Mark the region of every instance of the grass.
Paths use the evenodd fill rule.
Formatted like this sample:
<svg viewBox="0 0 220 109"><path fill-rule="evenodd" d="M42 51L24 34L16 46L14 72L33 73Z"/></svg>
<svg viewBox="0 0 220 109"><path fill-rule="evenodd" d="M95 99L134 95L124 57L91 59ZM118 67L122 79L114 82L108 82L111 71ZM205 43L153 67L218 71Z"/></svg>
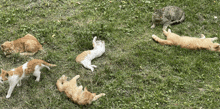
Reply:
<svg viewBox="0 0 220 109"><path fill-rule="evenodd" d="M0 108L98 108L102 109L109 108L219 108L220 91L219 72L220 61L219 53L205 50L190 50L181 48L178 46L163 46L152 40L151 35L154 34L164 39L162 32L162 25L158 26L154 29L150 29L151 23L151 18L154 8L161 8L168 5L173 5L181 7L186 12L186 18L184 22L180 24L171 26L172 31L180 35L185 35L194 37L198 37L202 33L209 37L216 37L220 38L219 31L220 22L219 18L220 2L212 0L166 0L168 1L160 0L123 0L103 0L85 0L81 1L75 0L0 0L0 29L1 43L14 40L21 37L29 33L34 35L44 47L44 51L38 53L31 57L42 60L58 65L49 71L43 68L40 82L35 82L35 77L31 76L27 79L22 80L22 86L14 89L11 98L7 99L5 97L9 88L9 84L0 85ZM64 74L70 78L76 75L81 75L78 81L78 84L88 88L89 91L97 93L106 93L106 96L101 98L93 103L92 105L82 106L75 104L62 93L59 92L55 84L57 79ZM76 56L85 50L92 49L92 40L95 35L101 40L104 40L106 45L106 51L103 56L92 61L93 64L98 66L93 73L86 69L81 65L75 62ZM28 57L16 55L10 58L6 58L0 50L0 68L7 70L18 67L31 59ZM215 20L214 16L218 17Z"/></svg>

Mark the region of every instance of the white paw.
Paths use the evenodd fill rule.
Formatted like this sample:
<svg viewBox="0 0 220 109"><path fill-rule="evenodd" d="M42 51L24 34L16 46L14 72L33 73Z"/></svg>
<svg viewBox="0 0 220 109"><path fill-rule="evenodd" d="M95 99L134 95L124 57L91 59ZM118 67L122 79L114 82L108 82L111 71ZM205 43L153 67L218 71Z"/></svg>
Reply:
<svg viewBox="0 0 220 109"><path fill-rule="evenodd" d="M103 96L107 95L105 93L101 93L102 97Z"/></svg>
<svg viewBox="0 0 220 109"><path fill-rule="evenodd" d="M95 65L91 65L92 67L97 68L97 66Z"/></svg>
<svg viewBox="0 0 220 109"><path fill-rule="evenodd" d="M34 81L38 82L41 80L39 79L37 79Z"/></svg>
<svg viewBox="0 0 220 109"><path fill-rule="evenodd" d="M152 38L156 38L157 36L153 34L152 37Z"/></svg>
<svg viewBox="0 0 220 109"><path fill-rule="evenodd" d="M10 98L11 95L7 95L6 98Z"/></svg>
<svg viewBox="0 0 220 109"><path fill-rule="evenodd" d="M155 25L153 25L152 24L151 29L155 28Z"/></svg>
<svg viewBox="0 0 220 109"><path fill-rule="evenodd" d="M171 29L167 29L169 30L167 31L171 33Z"/></svg>
<svg viewBox="0 0 220 109"><path fill-rule="evenodd" d="M21 84L17 84L18 87L22 85Z"/></svg>
<svg viewBox="0 0 220 109"><path fill-rule="evenodd" d="M77 75L74 77L78 78L81 76L79 75Z"/></svg>
<svg viewBox="0 0 220 109"><path fill-rule="evenodd" d="M91 68L92 73L94 70L94 68Z"/></svg>

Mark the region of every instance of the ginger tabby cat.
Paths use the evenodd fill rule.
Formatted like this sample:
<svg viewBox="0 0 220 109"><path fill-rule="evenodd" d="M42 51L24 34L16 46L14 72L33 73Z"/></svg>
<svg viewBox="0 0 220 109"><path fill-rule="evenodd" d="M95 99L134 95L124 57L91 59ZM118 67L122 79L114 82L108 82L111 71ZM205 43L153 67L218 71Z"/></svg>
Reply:
<svg viewBox="0 0 220 109"><path fill-rule="evenodd" d="M1 68L0 83L4 84L3 83L3 81L8 81L10 86L7 94L6 98L9 98L10 97L13 90L16 85L19 86L21 86L21 81L25 76L31 74L29 73L33 73L34 76L36 76L36 80L34 80L38 82L40 79L40 74L41 74L40 70L45 67L49 70L50 70L49 66L57 66L54 64L50 64L42 60L36 59L34 59L32 60L28 62L27 62L21 66L20 66L9 71L6 71L2 69Z"/></svg>
<svg viewBox="0 0 220 109"><path fill-rule="evenodd" d="M160 39L160 38L155 35L152 35L152 38L156 41L160 43L162 45L179 45L182 47L180 48L185 48L193 50L204 49L213 51L217 51L220 52L220 45L217 43L213 43L214 40L217 40L217 37L211 38L204 38L206 37L202 34L201 33L201 38L192 37L184 36L180 36L174 33L171 33L171 31L169 28L168 32L165 30L163 30L164 35L167 37L167 40Z"/></svg>
<svg viewBox="0 0 220 109"><path fill-rule="evenodd" d="M84 90L83 90L83 86L77 86L77 81L76 81L80 76L81 75L77 75L74 77L69 81L67 81L67 77L65 75L61 75L63 76L59 79L58 79L56 84L58 88L59 91L62 92L64 91L66 93L67 97L68 97L74 102L80 105L84 105L91 104L93 100L94 101L103 96L106 96L104 95L106 94L102 93L98 95L95 94L97 93L92 93L87 90L87 88L84 88Z"/></svg>
<svg viewBox="0 0 220 109"><path fill-rule="evenodd" d="M34 36L30 34L29 34L25 35L25 36L14 41L10 41L12 42L8 41L4 42L1 46L1 50L3 51L7 58L8 57L12 54L15 53L20 53L20 55L33 55L37 52L39 51L37 50L43 50L42 46Z"/></svg>

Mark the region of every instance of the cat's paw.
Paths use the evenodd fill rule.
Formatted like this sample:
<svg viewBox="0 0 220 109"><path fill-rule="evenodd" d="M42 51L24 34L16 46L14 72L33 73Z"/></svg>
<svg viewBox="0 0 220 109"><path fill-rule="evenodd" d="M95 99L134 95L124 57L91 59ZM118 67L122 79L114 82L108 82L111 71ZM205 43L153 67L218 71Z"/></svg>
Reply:
<svg viewBox="0 0 220 109"><path fill-rule="evenodd" d="M101 96L105 96L106 94L105 93L101 93Z"/></svg>
<svg viewBox="0 0 220 109"><path fill-rule="evenodd" d="M94 68L90 68L90 69L93 73L94 69Z"/></svg>
<svg viewBox="0 0 220 109"><path fill-rule="evenodd" d="M18 87L22 85L21 84L17 84Z"/></svg>
<svg viewBox="0 0 220 109"><path fill-rule="evenodd" d="M95 65L90 65L94 68L97 68L97 66Z"/></svg>
<svg viewBox="0 0 220 109"><path fill-rule="evenodd" d="M152 24L151 29L155 28L155 25L153 25Z"/></svg>
<svg viewBox="0 0 220 109"><path fill-rule="evenodd" d="M38 78L34 81L39 82L40 80L40 78Z"/></svg>
<svg viewBox="0 0 220 109"><path fill-rule="evenodd" d="M11 95L7 95L6 98L10 98Z"/></svg>
<svg viewBox="0 0 220 109"><path fill-rule="evenodd" d="M153 38L157 38L157 36L153 34L152 37Z"/></svg>
<svg viewBox="0 0 220 109"><path fill-rule="evenodd" d="M79 75L77 75L74 77L78 78L81 76Z"/></svg>

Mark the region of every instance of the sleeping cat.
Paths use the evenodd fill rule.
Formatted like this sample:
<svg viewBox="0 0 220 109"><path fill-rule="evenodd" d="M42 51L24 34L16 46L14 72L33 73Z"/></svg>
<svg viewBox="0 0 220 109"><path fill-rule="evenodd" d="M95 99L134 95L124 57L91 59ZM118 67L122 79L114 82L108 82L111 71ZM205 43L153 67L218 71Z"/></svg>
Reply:
<svg viewBox="0 0 220 109"><path fill-rule="evenodd" d="M25 76L31 74L29 73L33 73L34 76L36 76L36 80L34 80L38 82L40 79L40 74L41 74L40 70L45 67L50 70L49 66L57 66L54 64L50 64L42 60L36 59L34 59L32 60L28 62L27 62L21 66L20 66L9 71L6 71L2 69L1 68L0 83L4 83L2 82L8 80L10 86L7 94L6 98L9 98L10 97L13 90L17 83L17 86L21 86L21 81Z"/></svg>
<svg viewBox="0 0 220 109"><path fill-rule="evenodd" d="M9 42L9 41L4 42L1 46L1 50L3 51L7 58L8 57L12 54L15 53L20 53L20 55L33 55L39 50L43 50L42 46L34 36L30 34L29 34L25 35L25 36L14 41Z"/></svg>
<svg viewBox="0 0 220 109"><path fill-rule="evenodd" d="M220 52L220 45L217 43L213 43L214 40L217 40L217 37L211 38L204 38L206 37L202 34L201 33L201 38L191 37L184 36L180 36L174 33L171 33L171 31L169 28L168 32L165 30L163 30L164 35L167 36L167 40L160 39L160 38L155 35L152 35L152 38L156 41L160 43L162 45L179 45L183 48L185 48L193 50L204 49L213 51L217 51Z"/></svg>
<svg viewBox="0 0 220 109"><path fill-rule="evenodd" d="M74 77L69 81L67 81L67 77L64 75L62 75L62 77L58 79L56 84L58 88L59 91L62 92L64 91L66 93L67 97L68 97L74 102L80 105L84 105L91 104L93 100L94 101L103 96L106 96L104 95L106 94L102 93L98 95L95 94L97 93L92 93L87 90L87 88L84 88L84 90L83 90L83 86L77 86L77 81L76 81L80 76L81 75L77 75Z"/></svg>
<svg viewBox="0 0 220 109"><path fill-rule="evenodd" d="M94 70L94 68L98 67L95 65L91 65L91 62L94 58L99 57L105 52L105 42L100 40L96 41L97 37L94 37L93 40L93 45L94 49L92 50L88 50L83 52L76 57L76 62L80 63L85 67L89 69L93 72Z"/></svg>
<svg viewBox="0 0 220 109"><path fill-rule="evenodd" d="M184 21L185 17L185 13L184 12L181 8L174 6L166 6L168 7L163 7L165 8L155 10L155 11L152 16L152 20L153 24L151 27L151 28L155 28L156 24L162 24L163 26L163 30L166 30L168 26L175 23L179 23L183 21Z"/></svg>

